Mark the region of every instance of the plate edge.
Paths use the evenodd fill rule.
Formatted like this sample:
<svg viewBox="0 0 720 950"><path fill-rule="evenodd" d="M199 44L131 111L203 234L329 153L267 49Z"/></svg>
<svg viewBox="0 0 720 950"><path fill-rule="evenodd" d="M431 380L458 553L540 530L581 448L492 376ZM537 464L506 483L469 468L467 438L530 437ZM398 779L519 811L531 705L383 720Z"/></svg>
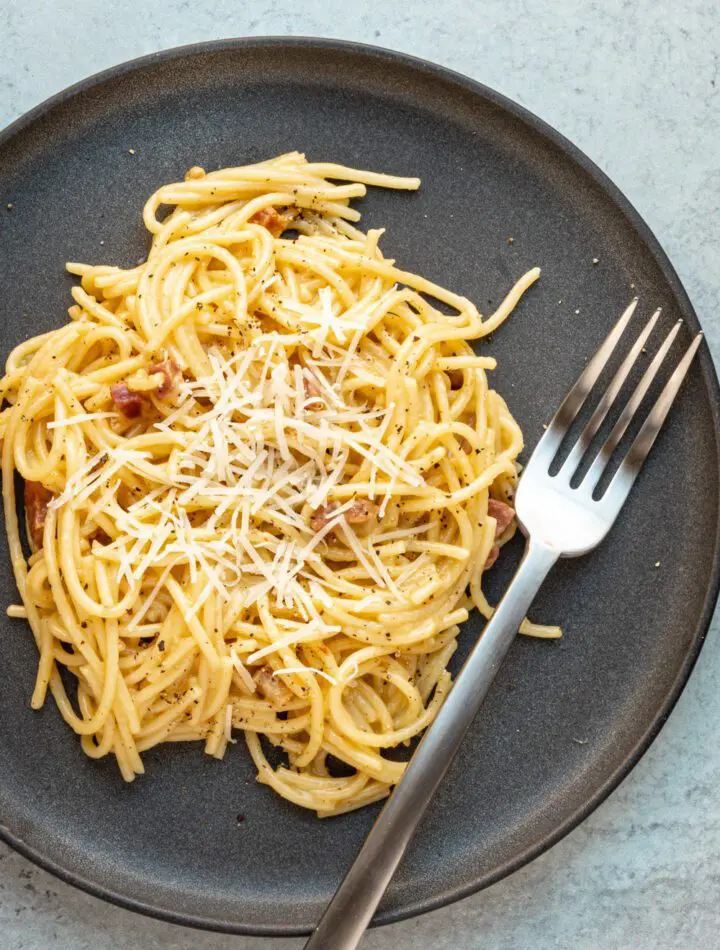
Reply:
<svg viewBox="0 0 720 950"><path fill-rule="evenodd" d="M611 198L647 247L678 300L684 320L695 333L701 328L695 310L669 257L639 212L609 176L573 142L536 114L483 83L454 70L410 54L364 43L323 37L295 36L253 36L221 39L173 47L128 60L88 76L45 99L0 130L0 147L63 103L106 82L147 67L183 57L223 51L273 47L312 48L363 55L410 68L458 86L485 99L514 116L560 150ZM687 684L708 633L720 587L720 516L715 531L714 566L699 622L689 652L661 708L628 757L585 804L574 812L561 826L481 882L473 882L397 910L382 911L371 925L376 926L398 922L445 906L490 886L539 856L572 831L608 797L627 776L658 735ZM259 924L240 924L167 911L114 892L63 868L34 850L0 822L0 839L37 865L91 895L154 918L199 929L252 936L303 936L312 932L306 927ZM710 399L711 412L715 423L717 469L720 474L720 385L707 341L700 348L699 363Z"/></svg>

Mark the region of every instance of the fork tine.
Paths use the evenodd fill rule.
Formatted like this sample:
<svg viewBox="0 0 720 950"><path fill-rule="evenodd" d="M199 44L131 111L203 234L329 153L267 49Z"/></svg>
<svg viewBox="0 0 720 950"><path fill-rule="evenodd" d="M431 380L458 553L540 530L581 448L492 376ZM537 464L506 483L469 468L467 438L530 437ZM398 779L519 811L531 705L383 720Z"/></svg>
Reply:
<svg viewBox="0 0 720 950"><path fill-rule="evenodd" d="M702 332L695 337L690 346L666 384L616 473L613 477L607 490L601 499L601 504L617 514L643 465L657 437L703 338Z"/></svg>
<svg viewBox="0 0 720 950"><path fill-rule="evenodd" d="M646 370L608 437L598 453L586 475L582 485L588 490L592 491L602 475L610 458L618 445L635 415L660 368L682 324L681 320L676 322L666 337L658 351Z"/></svg>
<svg viewBox="0 0 720 950"><path fill-rule="evenodd" d="M650 318L625 358L599 402L590 419L572 448L560 471L569 479L575 471L606 417L608 412L615 402L620 391L625 383L662 311L658 308Z"/></svg>
<svg viewBox="0 0 720 950"><path fill-rule="evenodd" d="M540 460L549 465L554 457L568 429L582 407L612 354L637 306L637 296L631 302L577 380L564 399L537 445L529 462Z"/></svg>

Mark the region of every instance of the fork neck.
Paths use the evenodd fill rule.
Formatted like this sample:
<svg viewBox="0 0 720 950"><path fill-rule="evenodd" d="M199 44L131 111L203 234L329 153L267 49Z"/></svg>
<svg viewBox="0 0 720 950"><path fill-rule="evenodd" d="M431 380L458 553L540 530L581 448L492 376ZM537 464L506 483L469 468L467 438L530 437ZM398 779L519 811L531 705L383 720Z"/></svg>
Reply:
<svg viewBox="0 0 720 950"><path fill-rule="evenodd" d="M529 607L534 596L551 569L561 556L559 551L539 539L528 536L525 550L517 571L513 578L500 603L515 600L518 610L522 608L520 603L526 601L525 610Z"/></svg>

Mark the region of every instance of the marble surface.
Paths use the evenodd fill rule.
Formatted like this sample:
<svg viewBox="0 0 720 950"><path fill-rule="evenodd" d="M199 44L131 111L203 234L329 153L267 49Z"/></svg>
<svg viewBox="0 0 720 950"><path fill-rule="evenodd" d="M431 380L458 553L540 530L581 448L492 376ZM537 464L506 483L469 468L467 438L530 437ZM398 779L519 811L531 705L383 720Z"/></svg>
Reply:
<svg viewBox="0 0 720 950"><path fill-rule="evenodd" d="M100 69L161 48L225 36L283 34L336 36L394 48L436 61L473 76L524 104L571 138L599 164L627 194L664 244L698 310L716 360L720 359L719 269L720 225L720 13L714 2L657 0L484 0L369 1L347 5L346 0L214 0L210 5L191 0L5 0L0 5L0 127L54 92ZM720 762L716 723L720 715L720 659L717 618L699 664L668 725L631 776L583 825L536 862L488 890L446 909L371 933L363 944L369 950L402 950L413 947L462 950L546 950L670 950L674 948L720 948ZM190 931L114 908L65 885L0 845L0 944L4 950L140 950L152 946L175 950L295 950L303 941L229 937Z"/></svg>

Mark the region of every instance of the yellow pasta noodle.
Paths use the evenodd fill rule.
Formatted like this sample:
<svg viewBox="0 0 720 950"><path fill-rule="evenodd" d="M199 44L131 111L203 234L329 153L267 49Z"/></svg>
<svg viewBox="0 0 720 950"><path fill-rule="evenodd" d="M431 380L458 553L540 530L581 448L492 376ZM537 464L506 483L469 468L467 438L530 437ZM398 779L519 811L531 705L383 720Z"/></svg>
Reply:
<svg viewBox="0 0 720 950"><path fill-rule="evenodd" d="M113 755L128 782L143 771L141 752L165 741L204 741L206 752L220 758L242 730L261 781L296 804L330 816L384 798L405 767L386 751L408 743L431 723L451 685L447 666L469 609L493 612L482 591L483 573L514 529L512 503L523 436L502 398L487 383L496 362L469 345L501 324L540 271L524 274L495 313L485 320L470 301L420 276L401 270L379 250L380 230L361 232L351 202L370 186L415 190L420 181L355 170L290 153L253 165L210 172L194 167L183 181L161 187L145 204L144 221L153 238L147 260L130 270L105 265L67 264L77 278L69 324L19 345L10 355L0 386L3 492L11 559L22 601L7 612L30 623L40 654L32 707L41 707L49 690L89 757ZM14 473L23 477L30 555L21 540L14 491ZM59 670L64 665L77 681L77 696L67 694ZM525 623L523 632L546 637L559 632Z"/></svg>

